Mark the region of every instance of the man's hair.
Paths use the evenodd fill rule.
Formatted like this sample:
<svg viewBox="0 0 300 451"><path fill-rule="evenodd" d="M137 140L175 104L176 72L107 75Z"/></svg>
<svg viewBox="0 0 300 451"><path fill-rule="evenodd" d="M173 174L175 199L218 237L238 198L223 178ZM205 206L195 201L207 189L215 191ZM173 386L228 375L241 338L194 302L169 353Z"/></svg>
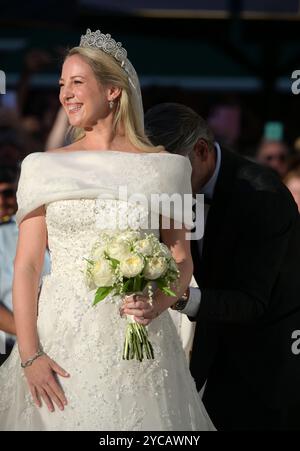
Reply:
<svg viewBox="0 0 300 451"><path fill-rule="evenodd" d="M207 142L210 148L213 148L214 142L214 136L204 119L193 110L185 105L174 103L162 103L150 108L145 115L145 127L147 136L154 145L163 145L168 152L186 156L192 151L197 141L201 138Z"/></svg>

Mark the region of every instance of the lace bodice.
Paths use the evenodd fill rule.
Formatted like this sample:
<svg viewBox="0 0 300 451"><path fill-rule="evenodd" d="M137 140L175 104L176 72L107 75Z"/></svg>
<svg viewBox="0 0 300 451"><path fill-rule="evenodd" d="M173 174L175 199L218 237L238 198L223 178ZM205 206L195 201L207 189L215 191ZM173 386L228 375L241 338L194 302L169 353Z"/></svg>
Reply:
<svg viewBox="0 0 300 451"><path fill-rule="evenodd" d="M74 276L78 278L78 271L83 274L85 266L85 258L89 258L90 252L94 243L101 238L101 233L105 230L113 230L112 225L121 226L127 222L132 228L137 229L141 228L145 233L154 233L158 238L159 234L159 230L150 228L151 222L150 213L137 205L129 205L125 202L110 199L106 200L96 198L92 199L64 200L52 202L46 205L46 220L48 235L48 244L51 257L52 273L64 275L68 274L71 279Z"/></svg>

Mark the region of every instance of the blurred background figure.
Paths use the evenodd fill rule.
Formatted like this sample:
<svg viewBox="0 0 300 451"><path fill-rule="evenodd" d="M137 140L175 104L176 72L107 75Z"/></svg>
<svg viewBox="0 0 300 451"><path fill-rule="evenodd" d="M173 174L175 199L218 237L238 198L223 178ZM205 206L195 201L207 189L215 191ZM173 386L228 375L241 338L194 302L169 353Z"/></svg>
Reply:
<svg viewBox="0 0 300 451"><path fill-rule="evenodd" d="M284 142L272 141L262 141L258 149L257 156L257 161L262 164L270 167L277 172L282 179L286 174L288 169L288 163L289 151L287 146Z"/></svg>
<svg viewBox="0 0 300 451"><path fill-rule="evenodd" d="M300 137L297 137L295 141L294 142L294 151L296 155L300 155Z"/></svg>
<svg viewBox="0 0 300 451"><path fill-rule="evenodd" d="M129 43L129 51L138 62L137 70L140 77L145 111L158 103L175 102L190 106L207 121L218 142L234 151L253 158L258 148L263 164L269 164L282 175L285 171L278 142L296 143L299 133L298 116L300 95L291 95L291 74L298 66L300 41L297 22L300 17L297 1L275 2L244 2L232 0L225 2L197 2L190 0L179 6L179 2L172 3L162 0L155 11L151 2L104 0L79 0L73 8L74 2L67 0L60 5L58 13L51 0L40 2L33 0L27 5L26 14L17 8L15 0L10 0L1 11L0 52L1 68L6 74L6 94L0 96L0 161L7 163L8 159L24 158L28 153L47 150L69 144L66 133L68 129L67 119L58 102L58 76L59 66L65 51L61 46L61 42L66 42L66 47L73 46L79 33L88 27L112 30L120 40ZM266 122L276 120L284 124L285 139L262 137L261 130ZM11 131L15 136L15 143L10 136L3 150L2 134L11 135ZM149 55L155 52L156 65L150 64ZM178 45L178 26L181 30L180 49ZM182 64L173 56L181 53ZM195 59L194 54L198 54L202 57ZM216 41L215 29L219 30ZM295 147L300 148L300 140Z"/></svg>
<svg viewBox="0 0 300 451"><path fill-rule="evenodd" d="M281 123L272 122L265 124L265 129L264 136L258 148L256 157L258 162L264 165L271 167L283 179L287 173L288 169L289 157L289 149L287 145L283 140L283 127Z"/></svg>
<svg viewBox="0 0 300 451"><path fill-rule="evenodd" d="M0 365L3 363L10 353L14 343L15 327L12 311L11 298L11 289L13 262L12 260L17 238L17 228L12 218L17 210L16 193L16 189L18 177L18 170L16 166L1 166L0 169L0 352Z"/></svg>
<svg viewBox="0 0 300 451"><path fill-rule="evenodd" d="M12 297L13 268L18 236L18 228L15 219L15 214L17 210L16 194L16 190L19 173L19 166L0 166L0 365L4 362L9 355L15 342L15 327L13 314ZM50 259L48 253L46 253L43 271L43 275L50 273Z"/></svg>
<svg viewBox="0 0 300 451"><path fill-rule="evenodd" d="M17 209L16 195L16 191L18 176L18 168L11 166L1 166L0 169L0 223L5 223L10 221L12 216L14 215Z"/></svg>
<svg viewBox="0 0 300 451"><path fill-rule="evenodd" d="M241 131L241 118L242 114L241 109L239 105L234 103L230 104L219 104L212 107L207 119L207 123L214 134L216 139L220 145L222 145L231 149L236 149L238 141Z"/></svg>
<svg viewBox="0 0 300 451"><path fill-rule="evenodd" d="M287 187L290 191L293 196L296 203L297 203L299 212L300 212L300 154L294 156L290 163L288 172L286 176L283 180Z"/></svg>

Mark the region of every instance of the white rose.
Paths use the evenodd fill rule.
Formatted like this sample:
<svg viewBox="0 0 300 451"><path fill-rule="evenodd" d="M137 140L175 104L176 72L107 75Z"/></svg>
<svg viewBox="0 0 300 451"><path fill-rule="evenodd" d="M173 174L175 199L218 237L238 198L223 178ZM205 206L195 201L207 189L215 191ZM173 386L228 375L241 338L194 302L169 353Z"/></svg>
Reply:
<svg viewBox="0 0 300 451"><path fill-rule="evenodd" d="M155 257L148 259L148 260L145 266L144 274L145 278L149 279L150 280L154 280L162 276L166 271L168 266L167 261L164 257Z"/></svg>
<svg viewBox="0 0 300 451"><path fill-rule="evenodd" d="M136 252L140 253L145 256L150 256L153 252L153 246L149 239L146 239L148 238L137 241L134 246Z"/></svg>
<svg viewBox="0 0 300 451"><path fill-rule="evenodd" d="M96 243L92 249L91 256L93 260L103 259L105 248L106 250L105 245L98 243Z"/></svg>
<svg viewBox="0 0 300 451"><path fill-rule="evenodd" d="M141 235L139 231L131 230L126 230L128 231L121 232L119 236L117 238L118 241L129 241L131 242L140 239Z"/></svg>
<svg viewBox="0 0 300 451"><path fill-rule="evenodd" d="M116 259L120 261L126 259L130 254L130 245L125 241L118 239L113 239L112 242L107 245L107 252L109 256L110 257Z"/></svg>
<svg viewBox="0 0 300 451"><path fill-rule="evenodd" d="M93 277L91 273L92 272L87 271L86 274L86 281L87 285L91 291L92 290L93 290L97 288L94 282Z"/></svg>
<svg viewBox="0 0 300 451"><path fill-rule="evenodd" d="M144 266L144 262L142 257L138 255L134 254L132 254L120 262L120 270L123 275L124 276L128 278L134 277L138 275L143 270Z"/></svg>
<svg viewBox="0 0 300 451"><path fill-rule="evenodd" d="M102 259L94 263L93 267L91 269L91 275L96 286L99 287L105 287L112 286L115 280L115 275L113 270L108 260L104 259Z"/></svg>

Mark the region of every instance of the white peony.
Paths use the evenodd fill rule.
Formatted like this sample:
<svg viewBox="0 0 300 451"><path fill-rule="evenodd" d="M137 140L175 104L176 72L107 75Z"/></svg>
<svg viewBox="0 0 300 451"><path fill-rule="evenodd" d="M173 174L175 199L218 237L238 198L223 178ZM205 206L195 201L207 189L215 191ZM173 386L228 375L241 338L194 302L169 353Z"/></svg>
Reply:
<svg viewBox="0 0 300 451"><path fill-rule="evenodd" d="M134 247L136 251L137 252L145 256L150 256L153 252L153 246L150 240L146 238L141 240L140 240L135 243Z"/></svg>
<svg viewBox="0 0 300 451"><path fill-rule="evenodd" d="M144 275L146 279L153 280L157 279L160 277L165 273L168 267L168 264L166 258L159 256L161 257L153 257L149 259L146 263L144 271Z"/></svg>
<svg viewBox="0 0 300 451"><path fill-rule="evenodd" d="M129 278L134 277L141 273L144 267L144 262L142 257L136 254L132 254L120 262L120 270L124 277L125 277Z"/></svg>
<svg viewBox="0 0 300 451"><path fill-rule="evenodd" d="M125 231L120 233L120 235L115 239L118 241L127 241L132 242L137 240L140 239L141 235L140 231L131 230L127 230Z"/></svg>
<svg viewBox="0 0 300 451"><path fill-rule="evenodd" d="M102 243L97 242L93 247L92 250L91 254L92 260L96 260L104 258L104 253L106 249L105 245Z"/></svg>
<svg viewBox="0 0 300 451"><path fill-rule="evenodd" d="M93 267L91 269L91 278L92 276L94 282L97 287L108 287L113 285L115 281L115 275L113 270L108 260L104 259L102 259L94 263Z"/></svg>
<svg viewBox="0 0 300 451"><path fill-rule="evenodd" d="M109 256L110 257L116 259L120 261L126 259L130 254L130 245L125 241L118 238L116 238L112 240L112 242L107 245L107 249L106 250Z"/></svg>

